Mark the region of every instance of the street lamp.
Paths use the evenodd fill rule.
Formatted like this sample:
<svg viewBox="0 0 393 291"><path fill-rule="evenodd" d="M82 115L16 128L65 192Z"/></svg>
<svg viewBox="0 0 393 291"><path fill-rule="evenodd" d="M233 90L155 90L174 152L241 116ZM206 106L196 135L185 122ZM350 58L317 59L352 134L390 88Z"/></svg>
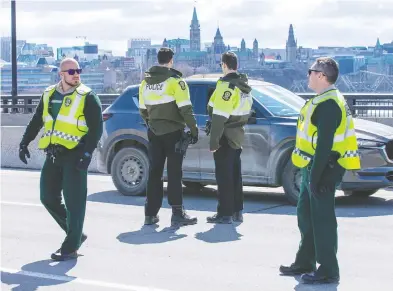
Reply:
<svg viewBox="0 0 393 291"><path fill-rule="evenodd" d="M11 60L12 68L12 89L11 93L12 97L12 104L15 105L17 104L17 57L16 52L17 54L16 45L16 5L15 0L11 0L11 41L12 53L11 51L12 56ZM12 108L11 112L17 113L17 108Z"/></svg>

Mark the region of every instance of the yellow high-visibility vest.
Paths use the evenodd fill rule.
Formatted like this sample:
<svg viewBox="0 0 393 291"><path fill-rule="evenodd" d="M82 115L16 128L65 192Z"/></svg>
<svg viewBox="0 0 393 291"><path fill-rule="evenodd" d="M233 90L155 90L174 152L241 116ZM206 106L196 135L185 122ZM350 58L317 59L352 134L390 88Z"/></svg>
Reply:
<svg viewBox="0 0 393 291"><path fill-rule="evenodd" d="M313 113L319 104L330 99L334 100L337 103L341 110L342 115L341 122L335 133L332 150L340 154L338 162L344 169L351 170L360 169L360 156L359 156L357 140L355 132L353 119L349 108L343 96L338 90L334 89L326 92L309 100L301 110L297 126L296 144L292 156L292 162L296 167L303 168L309 164L315 153L318 133L317 131L317 127L312 124L311 119Z"/></svg>
<svg viewBox="0 0 393 291"><path fill-rule="evenodd" d="M84 109L86 96L91 92L90 88L82 84L80 84L72 94L65 97L55 121L53 119L49 112L49 106L50 98L56 89L56 85L50 86L44 91L43 98L43 111L44 133L39 141L38 148L43 149L47 148L50 144L56 144L61 145L69 149L75 148L83 137L88 131L88 129L84 115Z"/></svg>

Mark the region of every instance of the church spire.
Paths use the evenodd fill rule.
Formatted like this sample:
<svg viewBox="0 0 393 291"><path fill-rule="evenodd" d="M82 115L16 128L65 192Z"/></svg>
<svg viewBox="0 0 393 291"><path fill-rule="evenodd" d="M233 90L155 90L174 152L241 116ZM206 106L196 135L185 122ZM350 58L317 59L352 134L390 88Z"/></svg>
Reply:
<svg viewBox="0 0 393 291"><path fill-rule="evenodd" d="M296 47L297 45L296 41L295 40L293 26L291 23L290 25L288 37L287 43L287 47Z"/></svg>
<svg viewBox="0 0 393 291"><path fill-rule="evenodd" d="M193 51L200 51L201 42L200 37L200 27L197 15L196 8L194 7L192 19L190 27L190 50Z"/></svg>
<svg viewBox="0 0 393 291"><path fill-rule="evenodd" d="M199 23L196 10L196 7L194 7L192 20L191 25L198 25L199 27Z"/></svg>
<svg viewBox="0 0 393 291"><path fill-rule="evenodd" d="M222 35L221 35L219 27L217 27L217 29L216 33L215 38L219 38L222 39Z"/></svg>

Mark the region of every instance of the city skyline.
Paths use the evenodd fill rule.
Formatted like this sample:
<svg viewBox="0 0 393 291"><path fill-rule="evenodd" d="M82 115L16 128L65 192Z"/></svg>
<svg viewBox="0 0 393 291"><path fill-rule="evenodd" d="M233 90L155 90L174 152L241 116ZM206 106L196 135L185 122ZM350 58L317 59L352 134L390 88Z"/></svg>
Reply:
<svg viewBox="0 0 393 291"><path fill-rule="evenodd" d="M254 38L258 40L260 48L285 48L289 25L293 24L298 46L316 48L320 46L374 46L378 37L383 44L393 41L393 24L388 17L393 14L393 8L384 0L374 1L356 0L358 1L305 0L295 3L289 0L265 1L242 1L222 0L208 1L204 0L196 1L177 0L167 1L154 0L146 1L80 1L33 1L25 0L17 3L17 38L36 43L46 43L55 48L66 46L81 45L83 41L76 36L85 36L90 43L98 44L99 48L112 50L115 55L124 55L127 48L127 40L133 38L150 38L153 44L161 44L164 38L171 39L180 38L189 39L189 29L194 6L196 7L201 30L201 44L212 42L218 25L227 45L240 47L241 39L245 39L247 47L251 49ZM2 2L3 6L0 13L1 36L10 36L10 14L9 3ZM181 11L180 15L173 16L173 11ZM165 22L173 30L165 28ZM79 11L73 10L76 4ZM325 28L323 35L321 27ZM40 12L46 14L40 16Z"/></svg>

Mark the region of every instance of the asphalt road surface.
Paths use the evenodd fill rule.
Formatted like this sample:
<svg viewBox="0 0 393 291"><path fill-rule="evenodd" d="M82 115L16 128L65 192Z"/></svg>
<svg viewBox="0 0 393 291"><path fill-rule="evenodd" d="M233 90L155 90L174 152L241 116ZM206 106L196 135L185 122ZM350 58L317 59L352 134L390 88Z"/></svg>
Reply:
<svg viewBox="0 0 393 291"><path fill-rule="evenodd" d="M229 291L344 290L366 290L393 291L393 190L382 190L368 199L355 199L338 194L337 211L339 230L339 251L338 256L341 272L341 284L312 286L302 284L299 277L284 277L279 275L278 268L280 264L290 264L293 260L300 240L296 218L296 208L288 205L281 189L245 187L247 195L245 203L245 220L242 224L226 225L206 224L206 217L214 212L216 206L215 187L210 187L198 194L185 189L185 205L191 214L197 216L199 220L197 225L175 229L170 227L170 209L166 201L159 214L161 219L158 227L143 227L143 197L125 197L116 191L110 177L102 175L89 175L89 191L85 229L88 239L81 248L78 260L58 263L50 260L50 254L58 249L65 235L39 202L39 171L1 170L1 285L2 290L29 291L40 290L127 290L140 291L144 290L169 291Z"/></svg>

